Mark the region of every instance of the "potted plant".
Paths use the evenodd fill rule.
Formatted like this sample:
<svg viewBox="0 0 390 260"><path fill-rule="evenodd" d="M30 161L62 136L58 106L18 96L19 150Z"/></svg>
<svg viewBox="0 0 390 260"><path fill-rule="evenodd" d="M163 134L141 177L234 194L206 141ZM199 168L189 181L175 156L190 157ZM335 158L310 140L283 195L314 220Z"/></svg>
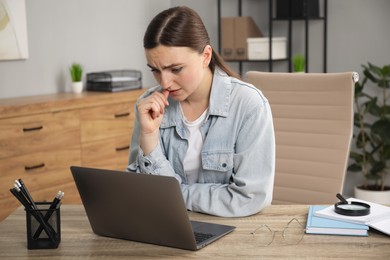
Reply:
<svg viewBox="0 0 390 260"><path fill-rule="evenodd" d="M366 65L362 65L364 77L361 83L357 82L355 86L355 95L354 132L353 139L355 147L350 153L351 164L347 167L349 172L362 172L365 181L362 185L355 187L355 197L374 202L385 204L390 204L390 187L386 185L386 179L390 172L390 92L390 65L379 67L369 63ZM371 191L369 197L361 197L365 191ZM383 200L380 196L384 192L388 193ZM374 90L379 90L378 92L373 94ZM376 89L371 86L378 86Z"/></svg>
<svg viewBox="0 0 390 260"><path fill-rule="evenodd" d="M304 56L300 54L297 54L292 57L293 69L294 72L305 72L305 64L306 66L305 58Z"/></svg>
<svg viewBox="0 0 390 260"><path fill-rule="evenodd" d="M83 89L82 76L83 72L83 68L81 64L77 63L72 63L72 64L69 69L70 71L71 78L72 82L72 91L75 93L81 93Z"/></svg>

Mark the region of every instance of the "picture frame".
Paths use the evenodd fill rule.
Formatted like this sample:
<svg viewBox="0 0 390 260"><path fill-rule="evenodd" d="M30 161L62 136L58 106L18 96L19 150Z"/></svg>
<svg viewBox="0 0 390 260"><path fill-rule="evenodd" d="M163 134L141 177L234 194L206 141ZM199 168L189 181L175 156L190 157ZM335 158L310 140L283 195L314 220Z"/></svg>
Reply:
<svg viewBox="0 0 390 260"><path fill-rule="evenodd" d="M26 11L26 7L25 0L0 0L0 60L12 60L27 59L29 54L28 51L27 30Z"/></svg>

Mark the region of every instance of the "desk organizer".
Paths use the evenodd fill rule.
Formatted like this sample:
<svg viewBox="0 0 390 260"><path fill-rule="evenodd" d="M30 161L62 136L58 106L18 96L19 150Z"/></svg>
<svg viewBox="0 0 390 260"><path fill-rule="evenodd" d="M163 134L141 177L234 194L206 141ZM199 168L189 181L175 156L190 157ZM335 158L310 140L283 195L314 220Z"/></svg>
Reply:
<svg viewBox="0 0 390 260"><path fill-rule="evenodd" d="M50 208L51 202L37 202L36 205L38 209L36 210L29 208L25 209L26 213L27 235L27 245L28 249L54 249L58 247L61 240L60 212L60 203L54 208Z"/></svg>
<svg viewBox="0 0 390 260"><path fill-rule="evenodd" d="M142 72L135 70L112 70L114 71L95 72L87 74L87 90L92 91L98 91L113 92L129 90L142 88Z"/></svg>

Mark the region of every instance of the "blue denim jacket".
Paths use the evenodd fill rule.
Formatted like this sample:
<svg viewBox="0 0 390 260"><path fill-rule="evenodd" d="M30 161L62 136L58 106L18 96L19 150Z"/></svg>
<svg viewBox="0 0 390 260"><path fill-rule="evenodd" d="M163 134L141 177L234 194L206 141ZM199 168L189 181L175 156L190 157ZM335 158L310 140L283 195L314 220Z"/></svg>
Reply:
<svg viewBox="0 0 390 260"><path fill-rule="evenodd" d="M128 171L132 172L171 176L175 177L179 181L186 206L188 210L226 217L235 217L251 215L258 212L263 208L271 203L273 190L275 163L275 140L271 110L268 101L257 88L249 84L228 76L223 72L217 69L214 74L209 105L209 111L206 121L201 127L201 132L204 138L204 144L201 153L202 170L199 175L198 183L188 185L182 164L184 156L188 147L187 134L178 102L169 99L169 106L165 108L165 113L160 128L159 145L149 155L144 156L139 144L139 124L136 116L131 144ZM161 91L161 87L157 86L146 91L140 98L146 97L154 91Z"/></svg>

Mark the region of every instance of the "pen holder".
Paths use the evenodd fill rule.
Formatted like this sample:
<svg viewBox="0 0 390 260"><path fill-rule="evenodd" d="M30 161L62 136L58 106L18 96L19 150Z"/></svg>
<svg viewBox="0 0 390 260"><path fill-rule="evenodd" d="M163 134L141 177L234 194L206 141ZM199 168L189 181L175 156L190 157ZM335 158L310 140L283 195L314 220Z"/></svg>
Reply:
<svg viewBox="0 0 390 260"><path fill-rule="evenodd" d="M26 208L27 239L27 245L28 249L54 249L58 247L61 240L60 212L60 203L54 208L50 208L51 203L47 202L36 202L37 211L31 208Z"/></svg>

